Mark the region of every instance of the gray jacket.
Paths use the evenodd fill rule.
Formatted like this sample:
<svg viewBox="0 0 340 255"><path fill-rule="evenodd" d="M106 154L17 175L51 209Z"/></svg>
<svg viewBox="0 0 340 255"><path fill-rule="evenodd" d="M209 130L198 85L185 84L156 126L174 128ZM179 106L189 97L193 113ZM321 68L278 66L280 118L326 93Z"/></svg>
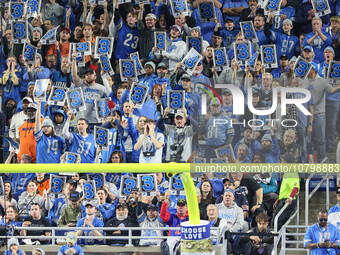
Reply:
<svg viewBox="0 0 340 255"><path fill-rule="evenodd" d="M221 203L216 205L219 210L219 212L218 217L219 217L226 220L227 222L227 229L231 232L238 232L242 230L243 228L243 221L244 223L243 216L243 212L241 208L237 206L237 205L234 201L232 205L232 206L229 207L225 206L224 202Z"/></svg>
<svg viewBox="0 0 340 255"><path fill-rule="evenodd" d="M38 194L34 197L29 196L27 191L24 191L19 197L18 204L18 208L20 213L20 217L27 217L29 214L30 208L33 203L38 203L44 212L45 206L45 202L44 198L39 195Z"/></svg>

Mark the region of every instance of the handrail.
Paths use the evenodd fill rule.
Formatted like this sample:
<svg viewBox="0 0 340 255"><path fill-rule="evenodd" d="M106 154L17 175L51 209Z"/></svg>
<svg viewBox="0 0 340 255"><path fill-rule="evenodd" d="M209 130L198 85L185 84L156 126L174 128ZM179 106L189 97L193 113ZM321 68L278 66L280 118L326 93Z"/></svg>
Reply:
<svg viewBox="0 0 340 255"><path fill-rule="evenodd" d="M131 240L140 239L167 239L170 237L166 235L158 236L147 236L143 235L133 236L131 231L139 231L146 230L146 228L136 227L90 227L92 228L86 227L12 227L13 229L18 230L29 230L33 231L38 230L44 230L48 232L52 231L51 236L14 236L18 239L39 239L52 240L52 245L56 244L56 239L65 239L67 236L56 236L55 233L57 231L61 231L66 230L69 232L77 230L96 230L100 231L104 230L109 230L113 231L120 230L127 230L129 235L125 236L104 236L106 235L100 236L78 236L77 239L101 239L105 240L110 239L124 240L128 240L128 245L133 245ZM164 231L171 230L180 230L180 227L153 227L152 230L160 230ZM220 227L211 227L211 230L220 232ZM13 236L0 236L0 238L7 239L11 238ZM219 236L215 237L210 237L210 239L216 239L221 237ZM223 234L220 235L224 237L225 230Z"/></svg>
<svg viewBox="0 0 340 255"><path fill-rule="evenodd" d="M313 174L309 175L305 183L305 225L308 225L308 214L307 209L309 205L308 197L309 195L309 185L310 181L313 177L315 174L316 173L311 173Z"/></svg>
<svg viewBox="0 0 340 255"><path fill-rule="evenodd" d="M216 252L218 247L219 247L221 240L222 238L223 240L223 247L226 247L224 241L225 243L225 233L227 230L226 226L225 225L219 233L219 236L217 238L216 244L214 249L213 250L212 254L214 255Z"/></svg>
<svg viewBox="0 0 340 255"><path fill-rule="evenodd" d="M287 202L280 210L278 214L275 216L274 221L274 233L277 233L278 231L278 220L281 215L284 211L289 205ZM282 226L279 232L279 234L278 236L274 236L274 247L272 253L273 255L277 254L277 247L282 235L282 232L283 226ZM293 217L295 217L297 210L288 220L284 225L288 224ZM299 197L296 195L293 199L296 197L297 197L297 204L299 201Z"/></svg>
<svg viewBox="0 0 340 255"><path fill-rule="evenodd" d="M325 180L329 178L329 173L326 173L326 174L314 189L309 193L309 184L311 179L315 174L316 173L312 173L308 178L306 182L305 191L305 224L308 225L309 219L309 200L316 192L321 186L324 182ZM329 185L326 185L326 204L328 200L328 207L329 205ZM329 184L329 180L328 183L326 184Z"/></svg>

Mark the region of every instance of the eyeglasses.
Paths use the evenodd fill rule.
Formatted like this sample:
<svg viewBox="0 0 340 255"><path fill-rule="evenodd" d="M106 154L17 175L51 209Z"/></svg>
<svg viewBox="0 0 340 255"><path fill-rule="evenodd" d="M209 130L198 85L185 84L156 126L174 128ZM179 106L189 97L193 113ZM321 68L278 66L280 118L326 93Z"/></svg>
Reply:
<svg viewBox="0 0 340 255"><path fill-rule="evenodd" d="M323 222L327 222L329 220L326 218L321 218L323 219L319 219L319 221Z"/></svg>

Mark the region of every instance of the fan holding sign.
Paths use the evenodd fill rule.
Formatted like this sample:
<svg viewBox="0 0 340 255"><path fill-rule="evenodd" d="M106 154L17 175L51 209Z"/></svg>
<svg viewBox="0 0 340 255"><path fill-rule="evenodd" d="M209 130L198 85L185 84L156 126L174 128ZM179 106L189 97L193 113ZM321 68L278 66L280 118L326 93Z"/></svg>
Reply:
<svg viewBox="0 0 340 255"><path fill-rule="evenodd" d="M11 32L12 30L12 38L15 44L21 44L25 42L27 40L28 36L28 26L27 21L17 20L18 21L13 21L11 25L12 27Z"/></svg>
<svg viewBox="0 0 340 255"><path fill-rule="evenodd" d="M96 83L97 74L91 69L85 69L85 78L83 82L78 75L78 69L76 59L76 54L77 53L73 52L72 57L72 65L71 72L74 84L76 88L82 88L84 98L82 99L81 94L75 92L70 96L71 91L67 92L70 97L68 97L68 102L72 101L73 105L72 104L72 109L79 108L82 104L82 100L86 107L86 110L78 112L77 118L83 118L87 119L91 123L97 123L98 121L96 114L94 110L94 100L104 98L107 92L106 87L100 84Z"/></svg>
<svg viewBox="0 0 340 255"><path fill-rule="evenodd" d="M181 36L182 31L181 27L177 25L173 25L170 30L169 40L168 40L163 36L161 40L163 40L161 43L159 39L155 47L152 48L152 53L154 57L157 62L163 61L164 62L168 62L167 66L169 67L169 71L173 71L174 70L176 65L183 57L186 51L186 44L183 40L178 40ZM159 51L160 49L157 47L161 47L163 45L164 49L160 55Z"/></svg>
<svg viewBox="0 0 340 255"><path fill-rule="evenodd" d="M203 58L201 54L199 54L193 47L186 55L183 59L182 62L182 66L183 70L187 72L191 76L195 69L198 64L202 59Z"/></svg>
<svg viewBox="0 0 340 255"><path fill-rule="evenodd" d="M310 91L314 102L314 108L313 123L311 123L313 128L312 135L312 139L315 139L315 147L317 151L317 155L318 163L322 161L326 155L325 140L326 119L325 115L326 109L325 97L326 99L326 93L332 94L340 90L340 84L334 87L331 86L327 80L318 76L318 65L313 61L305 67L308 71L307 78L302 81L303 87ZM306 66L305 60L299 57L295 65L294 70L295 74L303 71L303 67Z"/></svg>

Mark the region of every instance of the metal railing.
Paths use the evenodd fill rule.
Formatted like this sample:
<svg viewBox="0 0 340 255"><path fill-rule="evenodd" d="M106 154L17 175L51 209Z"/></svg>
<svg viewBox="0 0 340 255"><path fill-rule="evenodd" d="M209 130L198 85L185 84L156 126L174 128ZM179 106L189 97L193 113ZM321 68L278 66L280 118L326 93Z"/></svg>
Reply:
<svg viewBox="0 0 340 255"><path fill-rule="evenodd" d="M278 219L289 205L289 204L286 203L280 210L278 214L275 216L274 221L274 233L278 233L278 236L274 236L274 245L272 253L272 255L277 255L278 246L280 242L280 241L282 238L281 245L282 243L281 248L280 255L283 249L284 251L286 244L286 227L296 216L296 225L300 224L299 223L299 209L300 211L299 202L299 197L297 194L296 198L297 202L297 207L295 211L285 223L278 232Z"/></svg>
<svg viewBox="0 0 340 255"><path fill-rule="evenodd" d="M311 173L308 177L305 183L305 225L299 224L299 195L297 198L297 208L294 213L281 228L278 233L279 235L276 237L274 237L274 247L272 255L277 254L278 247L281 239L281 249L279 254L285 254L286 250L295 251L299 250L300 251L306 251L307 254L310 254L310 250L304 250L298 247L298 245L303 243L303 241L296 240L294 241L289 241L290 244L296 244L295 248L286 248L287 241L286 240L286 231L287 227L296 229L296 233L292 233L289 235L300 236L304 236L306 233L299 233L299 229L304 228L302 229L307 229L309 224L309 201L311 198L317 191L326 180L326 207L328 210L330 205L329 194L329 179L330 175L328 172L311 192L309 192L309 188L311 179L315 176L315 173ZM280 211L276 216L274 220L274 232L277 233L278 229L278 220L280 216L283 212L288 206L288 204L285 204ZM296 225L292 225L288 226L295 216L296 218ZM327 158L325 158L322 163L326 162Z"/></svg>
<svg viewBox="0 0 340 255"><path fill-rule="evenodd" d="M309 187L310 181L313 177L315 174L316 173L312 173L307 179L306 181L305 188L305 225L308 225L309 221L309 201L310 199L316 192L321 186L324 182L326 179L326 208L329 209L330 202L329 199L329 173L327 173L313 190L309 193Z"/></svg>
<svg viewBox="0 0 340 255"><path fill-rule="evenodd" d="M56 240L59 239L66 239L66 235L61 235L57 236L55 231L65 231L70 232L80 230L96 230L101 232L110 231L128 231L128 235L126 236L78 236L78 239L92 239L106 240L111 239L124 240L128 240L128 245L133 245L132 240L149 239L168 239L169 237L173 238L173 236L164 236L166 235L158 236L148 236L142 235L134 236L133 232L137 231L150 230L159 230L163 231L176 230L180 230L180 227L154 227L145 229L140 227L91 227L93 228L85 227L13 227L13 229L18 230L40 231L51 232L51 236L14 236L18 239L32 239L51 240L51 245L57 245ZM211 231L218 231L217 237L210 237L210 239L217 240L216 246L226 246L226 241L224 237L227 229L224 227L222 230L218 227L211 227ZM12 236L0 236L0 238L8 239Z"/></svg>

